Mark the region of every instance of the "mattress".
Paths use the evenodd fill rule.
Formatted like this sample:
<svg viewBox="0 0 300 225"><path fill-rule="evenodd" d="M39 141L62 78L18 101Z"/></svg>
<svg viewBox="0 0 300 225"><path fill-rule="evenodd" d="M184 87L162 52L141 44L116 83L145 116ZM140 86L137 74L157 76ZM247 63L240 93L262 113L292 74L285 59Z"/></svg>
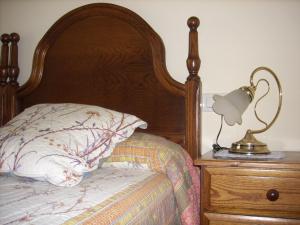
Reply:
<svg viewBox="0 0 300 225"><path fill-rule="evenodd" d="M145 169L107 167L97 170L86 176L82 182L78 185L73 187L59 187L43 182L9 175L5 176L0 176L0 224L37 224L41 225L45 224L50 225L63 224L67 225L76 224L141 224L145 225L156 224L180 224L180 218L177 207L172 184L165 174Z"/></svg>

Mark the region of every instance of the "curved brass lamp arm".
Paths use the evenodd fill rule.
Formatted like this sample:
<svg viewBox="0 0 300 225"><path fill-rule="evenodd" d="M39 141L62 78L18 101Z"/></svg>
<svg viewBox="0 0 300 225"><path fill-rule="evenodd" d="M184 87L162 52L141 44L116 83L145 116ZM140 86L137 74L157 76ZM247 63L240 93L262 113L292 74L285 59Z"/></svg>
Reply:
<svg viewBox="0 0 300 225"><path fill-rule="evenodd" d="M268 88L266 92L256 101L254 109L254 112L257 119L266 126L269 125L259 117L256 110L258 103L268 94L270 90L270 86L268 81L265 79L259 79L255 87L256 90L260 82L264 81L267 84Z"/></svg>
<svg viewBox="0 0 300 225"><path fill-rule="evenodd" d="M252 73L250 77L250 81L251 87L253 87L255 89L259 82L259 81L263 80L267 82L267 83L269 87L269 82L264 79L259 80L256 86L254 85L253 78L256 73L263 70L268 71L274 78L277 84L279 92L279 99L277 111L274 117L270 123L268 124L261 120L258 116L256 112L256 106L259 100L260 101L269 91L261 97L260 98L256 103L255 106L255 113L256 117L258 120L266 125L266 127L262 129L254 130L248 130L248 132L253 134L257 133L261 133L265 131L271 127L277 118L281 109L282 103L282 90L281 85L278 78L274 72L270 69L266 67L257 67Z"/></svg>

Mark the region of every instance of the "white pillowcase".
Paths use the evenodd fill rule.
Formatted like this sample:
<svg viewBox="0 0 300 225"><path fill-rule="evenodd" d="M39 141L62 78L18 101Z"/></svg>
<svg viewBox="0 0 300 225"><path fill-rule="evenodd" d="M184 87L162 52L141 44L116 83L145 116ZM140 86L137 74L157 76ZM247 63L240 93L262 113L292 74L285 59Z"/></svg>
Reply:
<svg viewBox="0 0 300 225"><path fill-rule="evenodd" d="M40 104L28 108L0 129L0 172L11 172L19 176L23 176L46 181L59 186L73 186L77 184L82 180L84 173L97 169L100 161L111 155L112 151L116 144L128 138L134 131L138 127L143 128L147 128L147 123L143 121L135 116L95 106L67 103L62 104Z"/></svg>

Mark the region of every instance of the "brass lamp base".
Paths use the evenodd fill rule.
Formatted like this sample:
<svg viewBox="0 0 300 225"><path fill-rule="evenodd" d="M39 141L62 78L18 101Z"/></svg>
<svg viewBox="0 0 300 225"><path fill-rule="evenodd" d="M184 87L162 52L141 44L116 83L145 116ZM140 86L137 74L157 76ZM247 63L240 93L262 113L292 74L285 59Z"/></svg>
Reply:
<svg viewBox="0 0 300 225"><path fill-rule="evenodd" d="M245 134L244 138L237 142L233 143L230 149L229 150L230 153L245 154L251 155L252 154L269 154L270 152L266 144L257 140L251 132L252 131L247 131L246 136Z"/></svg>

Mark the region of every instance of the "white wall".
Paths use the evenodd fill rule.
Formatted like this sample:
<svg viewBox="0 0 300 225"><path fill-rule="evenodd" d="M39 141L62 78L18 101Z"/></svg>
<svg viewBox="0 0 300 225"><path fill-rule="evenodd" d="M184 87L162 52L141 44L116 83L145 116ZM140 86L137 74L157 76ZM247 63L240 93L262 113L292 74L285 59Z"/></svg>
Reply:
<svg viewBox="0 0 300 225"><path fill-rule="evenodd" d="M226 93L241 86L249 84L249 74L258 66L264 65L273 69L278 75L283 87L284 96L282 111L274 125L266 132L256 136L262 141L266 141L272 150L291 150L300 151L300 126L300 100L300 1L294 0L139 0L106 0L110 2L124 6L134 11L140 15L161 35L166 47L166 60L169 71L176 80L183 82L188 74L185 63L187 55L188 31L186 24L187 17L198 16L201 21L199 32L199 41L202 64L200 71L203 83L203 92L208 93ZM20 77L21 84L27 80L30 73L33 51L39 40L49 27L63 14L79 6L96 1L80 0L0 0L0 33L18 32L22 38L19 45ZM259 128L260 126L256 121L251 110L248 109L244 117L243 125L231 127L225 126L219 141L223 145L227 145L241 138L248 127ZM213 113L203 113L203 151L206 152L214 141L220 125L218 116ZM259 108L263 118L269 121L274 114L276 107L276 95L274 94ZM271 83L274 92L276 94L275 84Z"/></svg>

